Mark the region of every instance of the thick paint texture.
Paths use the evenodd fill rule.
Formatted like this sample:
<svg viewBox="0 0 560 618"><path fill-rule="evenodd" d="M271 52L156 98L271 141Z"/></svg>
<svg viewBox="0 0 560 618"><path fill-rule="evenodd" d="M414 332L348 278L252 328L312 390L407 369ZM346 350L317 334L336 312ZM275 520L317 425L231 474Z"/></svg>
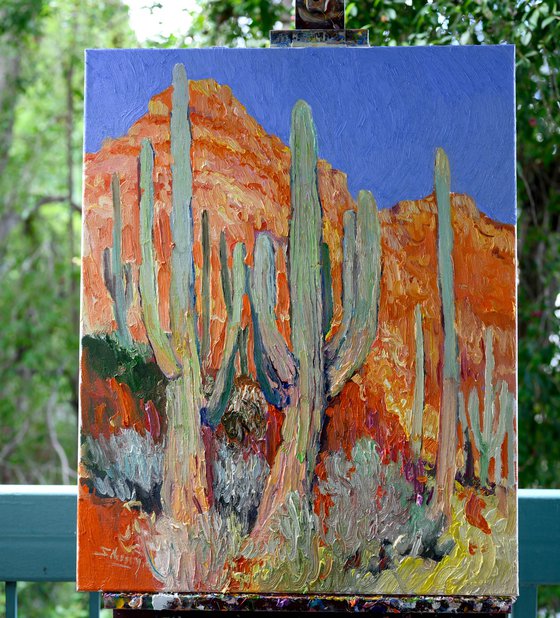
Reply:
<svg viewBox="0 0 560 618"><path fill-rule="evenodd" d="M89 52L88 57L88 151L85 156L82 304L81 422L78 586L87 590L372 595L516 595L516 368L515 241L513 187L513 110L510 48L485 49L353 50ZM429 138L418 111L427 101L413 86L419 71L437 91L438 128ZM481 136L466 138L463 128L491 126L499 145L489 154ZM303 88L300 70L320 89ZM426 187L423 164L429 160L431 180ZM337 113L344 126L333 127L329 118ZM257 76L251 88L243 83L243 75ZM105 120L97 112L110 100ZM101 102L103 88L115 91ZM469 112L456 104L468 98ZM498 94L495 83L510 84Z"/></svg>

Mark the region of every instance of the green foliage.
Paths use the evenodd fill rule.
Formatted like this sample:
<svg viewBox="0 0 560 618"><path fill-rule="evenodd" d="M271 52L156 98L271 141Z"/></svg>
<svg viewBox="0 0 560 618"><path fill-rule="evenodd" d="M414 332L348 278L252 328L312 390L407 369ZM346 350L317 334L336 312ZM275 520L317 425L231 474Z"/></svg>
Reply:
<svg viewBox="0 0 560 618"><path fill-rule="evenodd" d="M0 404L0 482L49 483L73 482L75 477L78 396L79 218L83 97L83 48L135 44L128 24L126 8L117 0L79 2L75 0L9 0L0 7L0 55L11 60L0 69L8 68L9 100L0 95L0 250L0 314L2 318L0 374L2 397Z"/></svg>
<svg viewBox="0 0 560 618"><path fill-rule="evenodd" d="M118 382L127 384L135 398L153 401L157 409L161 411L164 410L166 378L156 363L150 360L151 352L149 348L136 345L134 349L122 347L113 337L106 335L92 336L86 335L82 340L82 346L87 355L87 361L89 365L102 379L115 378Z"/></svg>
<svg viewBox="0 0 560 618"><path fill-rule="evenodd" d="M191 41L197 45L203 46L212 45L225 45L263 47L267 45L269 31L277 27L286 27L290 19L291 0L203 0L199 3L199 9L195 14L189 35L186 40L187 44Z"/></svg>
<svg viewBox="0 0 560 618"><path fill-rule="evenodd" d="M18 582L17 586L18 594L18 615L27 618L88 618L88 595L76 592L75 582ZM0 588L0 612L5 606L5 597L3 584ZM102 618L110 618L109 612L101 611Z"/></svg>
<svg viewBox="0 0 560 618"><path fill-rule="evenodd" d="M39 31L41 21L48 13L48 3L43 0L3 0L0 10L0 37L7 35L11 37L27 37L36 35Z"/></svg>
<svg viewBox="0 0 560 618"><path fill-rule="evenodd" d="M556 618L560 609L560 588L557 586L538 586L538 598L539 618Z"/></svg>

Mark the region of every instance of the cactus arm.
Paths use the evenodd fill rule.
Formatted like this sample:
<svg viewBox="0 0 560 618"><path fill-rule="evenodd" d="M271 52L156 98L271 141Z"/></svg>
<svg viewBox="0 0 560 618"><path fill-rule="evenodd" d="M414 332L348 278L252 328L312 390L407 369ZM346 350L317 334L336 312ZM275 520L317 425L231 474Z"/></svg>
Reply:
<svg viewBox="0 0 560 618"><path fill-rule="evenodd" d="M351 319L354 313L354 302L356 294L354 274L355 274L356 250L356 215L354 211L348 209L343 216L343 252L342 275L342 296L343 314L342 323L339 329L326 345L325 352L327 362L331 362L336 355L347 335Z"/></svg>
<svg viewBox="0 0 560 618"><path fill-rule="evenodd" d="M488 479L488 474L490 455L489 446L484 437L484 432L480 429L479 408L479 400L477 391L473 388L470 393L468 405L474 441L479 453L479 462L480 470L479 474L481 485L486 486Z"/></svg>
<svg viewBox="0 0 560 618"><path fill-rule="evenodd" d="M323 291L323 305L324 309L323 314L323 337L329 332L333 316L333 294L332 285L331 264L329 247L327 243L323 241L322 245L321 260L322 283Z"/></svg>
<svg viewBox="0 0 560 618"><path fill-rule="evenodd" d="M111 249L108 247L104 249L103 256L103 276L105 285L111 297L114 302L115 296L115 288L114 277L112 269L111 256Z"/></svg>
<svg viewBox="0 0 560 618"><path fill-rule="evenodd" d="M514 421L516 406L516 401L514 396L511 392L509 396L507 420L507 425L508 443L507 447L508 461L508 473L506 481L508 487L513 487L515 484L516 468L516 455L515 440Z"/></svg>
<svg viewBox="0 0 560 618"><path fill-rule="evenodd" d="M241 375L248 376L249 374L247 352L248 336L249 332L248 327L244 327L246 328L239 329L237 347L238 347L239 357L240 371Z"/></svg>
<svg viewBox="0 0 560 618"><path fill-rule="evenodd" d="M464 434L468 436L468 423L466 414L465 403L465 399L462 391L460 391L458 397L458 407L459 419L461 423L462 429Z"/></svg>
<svg viewBox="0 0 560 618"><path fill-rule="evenodd" d="M499 394L500 412L497 427L493 435L492 445L494 449L501 451L501 446L503 442L506 432L509 403L509 393L507 384L505 381L501 381L499 388Z"/></svg>
<svg viewBox="0 0 560 618"><path fill-rule="evenodd" d="M281 410L289 403L289 389L294 384L297 373L296 363L277 327L275 311L276 295L276 282L275 253L273 243L267 233L259 233L255 242L253 265L249 279L249 294L254 330L254 355L257 377L267 401Z"/></svg>
<svg viewBox="0 0 560 618"><path fill-rule="evenodd" d="M132 272L131 265L127 262L124 266L125 293L125 304L128 309L132 305L134 294L134 290L132 278Z"/></svg>
<svg viewBox="0 0 560 618"><path fill-rule="evenodd" d="M219 253L221 270L221 281L224 300L226 307L226 311L229 319L231 319L232 309L232 304L233 302L229 267L228 266L228 254L225 234L222 230L220 237Z"/></svg>
<svg viewBox="0 0 560 618"><path fill-rule="evenodd" d="M230 270L228 266L227 247L225 233L222 231L220 235L219 254L221 268L220 272L222 289L225 306L228 319L232 319L233 303ZM249 375L247 352L247 345L249 332L247 327L239 330L238 337L238 349L241 375Z"/></svg>
<svg viewBox="0 0 560 618"><path fill-rule="evenodd" d="M484 421L483 432L484 440L487 444L491 443L492 439L494 408L494 400L495 392L493 384L494 361L493 348L493 332L491 327L487 327L485 334L485 357L486 361L485 366L484 380L485 384L484 403Z"/></svg>
<svg viewBox="0 0 560 618"><path fill-rule="evenodd" d="M193 241L193 227L191 206L192 198L192 172L190 155L191 145L191 135L189 115L189 87L184 65L176 64L173 70L172 110L170 124L172 165L172 200L171 223L174 246L171 259L170 320L174 346L177 351L183 347L187 329L196 333L196 328L186 324L187 320L195 320ZM192 341L190 346L194 351L197 347Z"/></svg>
<svg viewBox="0 0 560 618"><path fill-rule="evenodd" d="M422 447L423 427L424 400L425 396L424 373L424 345L421 308L418 303L415 308L415 336L416 348L415 371L415 385L411 438L413 456L416 460L420 459Z"/></svg>
<svg viewBox="0 0 560 618"><path fill-rule="evenodd" d="M114 214L113 237L113 250L112 254L113 262L112 272L114 273L113 278L115 286L115 301L114 305L120 343L126 347L132 346L132 339L127 322L127 316L128 310L131 304L131 292L132 288L129 284L130 268L130 264L124 264L122 258L122 214L120 184L118 175L113 173L112 182L113 210Z"/></svg>
<svg viewBox="0 0 560 618"><path fill-rule="evenodd" d="M233 291L232 314L227 326L222 361L216 377L213 391L206 407L206 419L211 426L215 426L219 423L227 405L233 382L235 367L234 363L236 354L242 313L243 297L246 287L245 247L243 243L237 243L234 248L233 255L233 270L232 275Z"/></svg>
<svg viewBox="0 0 560 618"><path fill-rule="evenodd" d="M296 458L303 463L307 458L308 475L314 469L316 462L308 447L320 433L325 400L325 369L322 327L323 315L321 261L322 231L322 209L318 191L317 166L317 138L311 110L308 104L300 100L294 106L292 113L290 143L292 156L291 167L291 215L289 237L289 281L291 305L291 332L293 353L299 364L299 419L296 444ZM308 455L312 456L314 461L309 461Z"/></svg>
<svg viewBox="0 0 560 618"><path fill-rule="evenodd" d="M159 366L168 379L176 378L180 373L180 367L175 357L168 338L159 321L156 275L156 263L153 250L153 228L154 206L153 171L153 160L154 154L150 141L146 139L142 142L140 161L140 186L141 190L140 207L140 240L142 259L139 274L139 282L143 320L148 338Z"/></svg>
<svg viewBox="0 0 560 618"><path fill-rule="evenodd" d="M113 174L111 182L113 209L113 239L112 262L112 268L115 297L115 312L120 331L124 319L124 326L126 330L126 319L122 314L124 307L124 286L122 264L122 252L121 248L122 242L122 225L120 184L118 174Z"/></svg>
<svg viewBox="0 0 560 618"><path fill-rule="evenodd" d="M366 359L377 333L377 329L381 273L381 233L376 201L369 191L360 191L358 198L357 228L356 241L356 271L355 275L356 289L352 316L346 336L328 369L329 397L334 397L341 391L345 383L362 365Z"/></svg>
<svg viewBox="0 0 560 618"><path fill-rule="evenodd" d="M472 456L472 443L469 432L469 428L464 393L459 389L458 396L458 415L464 440L465 457L464 468L465 476L470 476L470 459Z"/></svg>
<svg viewBox="0 0 560 618"><path fill-rule="evenodd" d="M502 446L505 436L508 422L510 399L507 383L502 380L498 388L499 392L499 400L500 408L498 422L496 429L492 436L490 447L495 459L495 483L501 482L503 475Z"/></svg>
<svg viewBox="0 0 560 618"><path fill-rule="evenodd" d="M483 439L480 427L479 402L478 393L474 387L469 394L468 405L468 411L471 423L473 436L476 448L480 451L483 450Z"/></svg>
<svg viewBox="0 0 560 618"><path fill-rule="evenodd" d="M202 250L203 260L201 288L202 300L202 326L201 349L201 356L203 363L207 364L210 347L210 314L211 310L210 301L210 238L208 212L205 209L202 213Z"/></svg>

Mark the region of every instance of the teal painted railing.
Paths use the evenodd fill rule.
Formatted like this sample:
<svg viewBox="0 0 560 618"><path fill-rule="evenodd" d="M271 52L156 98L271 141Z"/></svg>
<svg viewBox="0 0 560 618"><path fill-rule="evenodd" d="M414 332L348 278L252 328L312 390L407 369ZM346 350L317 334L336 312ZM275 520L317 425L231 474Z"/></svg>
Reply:
<svg viewBox="0 0 560 618"><path fill-rule="evenodd" d="M44 582L56 582L75 581L76 573L76 528L77 488L73 486L48 486L0 485L0 581L6 582L6 618L15 618L17 614L17 581ZM89 597L89 618L99 618L100 597L99 593L91 593Z"/></svg>
<svg viewBox="0 0 560 618"><path fill-rule="evenodd" d="M17 614L17 581L74 581L76 565L76 509L77 497L76 488L71 486L0 486L0 581L6 582L6 618L14 618ZM537 614L537 591L539 585L560 585L560 490L520 490L519 499L520 596L515 606L514 618L535 618ZM93 592L90 596L90 618L99 617L99 595Z"/></svg>

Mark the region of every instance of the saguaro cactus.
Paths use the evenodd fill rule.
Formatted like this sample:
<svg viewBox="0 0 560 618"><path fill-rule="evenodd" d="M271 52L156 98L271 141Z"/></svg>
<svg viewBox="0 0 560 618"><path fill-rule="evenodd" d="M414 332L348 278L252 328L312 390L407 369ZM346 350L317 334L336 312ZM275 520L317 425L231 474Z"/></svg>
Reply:
<svg viewBox="0 0 560 618"><path fill-rule="evenodd" d="M147 335L157 362L169 381L167 388L167 422L165 465L162 498L164 509L178 521L189 522L198 513L207 510L209 503L206 475L205 453L201 435L201 413L205 413L208 419L217 423L223 413L232 387L234 366L241 315L242 299L246 287L245 250L242 242L234 246L232 284L227 290L231 310L221 364L215 377L213 389L207 398L202 391L203 371L201 357L209 347L207 319L203 318L202 346L198 336L195 291L195 272L193 256L192 189L192 173L190 156L191 138L189 115L188 81L183 65L176 65L174 69L171 126L172 180L172 206L171 223L173 242L169 306L171 334L166 333L159 320L156 264L153 246L154 192L153 181L154 151L149 140L143 140L140 158L140 238L142 257L139 280L142 312ZM207 213L202 214L203 271L202 276L203 311L209 311L209 239Z"/></svg>
<svg viewBox="0 0 560 618"><path fill-rule="evenodd" d="M117 327L116 335L119 343L125 347L130 347L132 343L132 338L127 323L127 314L133 299L133 290L130 264L123 262L121 246L122 242L122 224L120 184L118 174L113 174L111 182L113 209L113 244L112 248L106 248L103 255L103 273L105 284L113 301L113 309Z"/></svg>
<svg viewBox="0 0 560 618"><path fill-rule="evenodd" d="M415 362L415 385L411 427L411 445L414 462L418 463L421 457L423 436L423 419L425 398L424 349L424 343L422 321L422 313L420 304L415 306L415 343L416 347Z"/></svg>
<svg viewBox="0 0 560 618"><path fill-rule="evenodd" d="M443 356L443 378L439 424L436 478L436 505L445 515L450 516L450 501L453 492L456 468L455 462L457 443L457 426L459 379L458 347L455 318L454 270L452 254L454 241L451 214L450 187L450 171L449 162L444 150L438 147L435 163L435 188L438 213L438 277L442 306L444 335Z"/></svg>
<svg viewBox="0 0 560 618"><path fill-rule="evenodd" d="M514 396L509 391L506 381L501 381L495 389L493 382L494 363L493 344L493 328L487 327L485 334L485 369L483 415L483 426L480 425L479 400L476 389L472 390L469 396L468 407L474 442L479 452L479 476L482 487L488 485L489 479L488 474L490 461L493 457L495 461L495 481L506 486L514 479L515 470L514 458L515 448L513 430L513 420L515 408ZM503 472L501 446L508 431L508 475L504 478ZM499 415L496 422L496 395L498 395L499 407Z"/></svg>
<svg viewBox="0 0 560 618"><path fill-rule="evenodd" d="M258 377L268 401L285 408L286 417L282 429L283 443L274 463L261 503L259 518L260 523L283 502L288 492L298 491L304 494L309 490L315 468L324 413L328 401L339 393L345 384L364 363L376 335L381 273L380 227L376 203L370 192L359 192L357 213L349 211L344 214L343 321L336 335L327 342L324 335L329 331L332 317L332 290L324 288L331 285L329 257L322 240L323 212L318 191L317 172L317 139L310 106L299 100L292 111L291 139L291 215L288 248L292 354L277 329L274 311L276 291L275 251L273 241L267 233L260 233L256 240L254 265L249 281L250 296L255 334L255 358Z"/></svg>

